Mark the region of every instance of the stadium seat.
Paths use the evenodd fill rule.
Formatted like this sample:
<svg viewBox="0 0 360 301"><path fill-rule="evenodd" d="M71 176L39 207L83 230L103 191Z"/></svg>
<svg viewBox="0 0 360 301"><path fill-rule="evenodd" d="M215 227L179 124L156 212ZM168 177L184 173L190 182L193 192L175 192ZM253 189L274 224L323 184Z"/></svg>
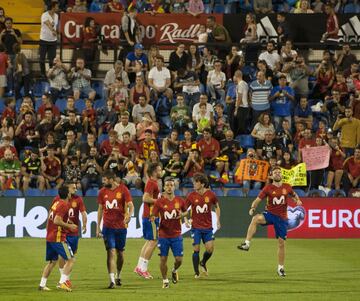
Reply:
<svg viewBox="0 0 360 301"><path fill-rule="evenodd" d="M24 196L29 197L36 197L43 196L43 192L41 190L34 188L30 188L24 192Z"/></svg>
<svg viewBox="0 0 360 301"><path fill-rule="evenodd" d="M257 197L261 190L259 189L251 189L248 193L248 195L246 196L251 197Z"/></svg>
<svg viewBox="0 0 360 301"><path fill-rule="evenodd" d="M23 196L21 191L17 189L9 189L11 190L6 190L3 192L3 196L6 197L21 197Z"/></svg>
<svg viewBox="0 0 360 301"><path fill-rule="evenodd" d="M5 109L4 99L0 99L0 113L4 113L3 112Z"/></svg>
<svg viewBox="0 0 360 301"><path fill-rule="evenodd" d="M101 134L98 138L98 144L101 145L101 143L109 138L108 135L109 134Z"/></svg>
<svg viewBox="0 0 360 301"><path fill-rule="evenodd" d="M99 99L95 101L94 104L94 109L98 109L106 106L106 101L102 99Z"/></svg>
<svg viewBox="0 0 360 301"><path fill-rule="evenodd" d="M340 190L332 189L328 194L327 196L330 197L346 197L346 193L342 190Z"/></svg>
<svg viewBox="0 0 360 301"><path fill-rule="evenodd" d="M54 188L50 189L45 190L43 194L44 194L44 196L50 197L54 197L58 195L58 190Z"/></svg>
<svg viewBox="0 0 360 301"><path fill-rule="evenodd" d="M225 183L224 186L224 188L239 188L242 186L238 183Z"/></svg>
<svg viewBox="0 0 360 301"><path fill-rule="evenodd" d="M97 81L93 81L91 87L92 85L92 87L96 92L96 98L100 98L101 99L103 98L103 94L104 86L103 81L101 81L95 80Z"/></svg>
<svg viewBox="0 0 360 301"><path fill-rule="evenodd" d="M306 195L308 197L326 197L326 193L322 190L316 189L311 189L313 190L308 191Z"/></svg>
<svg viewBox="0 0 360 301"><path fill-rule="evenodd" d="M42 104L43 103L41 98L37 98L35 101L35 111L37 112L39 108Z"/></svg>
<svg viewBox="0 0 360 301"><path fill-rule="evenodd" d="M294 189L294 190L297 194L299 197L305 197L306 195L305 191L301 189Z"/></svg>
<svg viewBox="0 0 360 301"><path fill-rule="evenodd" d="M224 6L220 4L215 4L215 6L213 10L213 13L219 14L223 14L224 12Z"/></svg>
<svg viewBox="0 0 360 301"><path fill-rule="evenodd" d="M236 137L236 140L238 140L241 147L246 148L244 149L253 148L255 146L255 142L254 138L250 135L240 135Z"/></svg>
<svg viewBox="0 0 360 301"><path fill-rule="evenodd" d="M141 197L143 196L143 192L141 190L137 189L130 189L131 196L134 197Z"/></svg>
<svg viewBox="0 0 360 301"><path fill-rule="evenodd" d="M40 97L45 93L49 91L50 86L48 82L46 81L37 81L34 86L33 93L35 97Z"/></svg>
<svg viewBox="0 0 360 301"><path fill-rule="evenodd" d="M215 194L216 196L220 197L224 196L224 191L222 189L218 188L212 188L212 190Z"/></svg>
<svg viewBox="0 0 360 301"><path fill-rule="evenodd" d="M97 188L91 188L87 190L85 194L85 196L93 197L97 197L98 196L98 192L100 190Z"/></svg>
<svg viewBox="0 0 360 301"><path fill-rule="evenodd" d="M183 195L184 197L183 191L178 189L175 190L175 195L178 196L182 197Z"/></svg>
<svg viewBox="0 0 360 301"><path fill-rule="evenodd" d="M60 111L60 112L64 112L64 111L66 108L67 100L63 98L60 98L56 100L55 105Z"/></svg>
<svg viewBox="0 0 360 301"><path fill-rule="evenodd" d="M83 99L79 99L77 100L76 100L74 105L76 110L79 110L77 111L81 114L86 107L85 102L85 100Z"/></svg>
<svg viewBox="0 0 360 301"><path fill-rule="evenodd" d="M228 190L228 191L226 196L231 197L242 197L244 196L242 190L240 189L232 189Z"/></svg>
<svg viewBox="0 0 360 301"><path fill-rule="evenodd" d="M16 108L16 113L19 114L21 105L23 101L23 100L24 99L20 98L16 100L16 105L15 110ZM5 104L4 107L5 109Z"/></svg>

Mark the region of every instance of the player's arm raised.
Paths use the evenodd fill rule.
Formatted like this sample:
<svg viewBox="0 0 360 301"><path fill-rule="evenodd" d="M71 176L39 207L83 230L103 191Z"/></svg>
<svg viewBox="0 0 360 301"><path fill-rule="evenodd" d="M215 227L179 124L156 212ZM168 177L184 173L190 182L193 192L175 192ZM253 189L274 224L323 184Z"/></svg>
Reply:
<svg viewBox="0 0 360 301"><path fill-rule="evenodd" d="M66 228L70 230L75 230L77 229L77 225L75 224L69 223L65 223L62 218L61 216L57 215L56 215L54 220L54 224L63 228Z"/></svg>
<svg viewBox="0 0 360 301"><path fill-rule="evenodd" d="M260 203L262 199L258 197L253 201L253 202L249 211L249 215L252 216L254 213L259 203Z"/></svg>
<svg viewBox="0 0 360 301"><path fill-rule="evenodd" d="M100 225L102 220L103 214L103 207L100 203L98 207L97 222L97 226L96 235L98 238L101 237L101 232Z"/></svg>

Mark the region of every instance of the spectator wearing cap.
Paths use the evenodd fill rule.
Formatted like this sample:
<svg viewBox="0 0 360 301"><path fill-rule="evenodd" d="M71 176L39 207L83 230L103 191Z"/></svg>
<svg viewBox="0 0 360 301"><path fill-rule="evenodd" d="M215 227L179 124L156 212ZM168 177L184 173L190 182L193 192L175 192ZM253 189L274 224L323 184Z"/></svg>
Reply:
<svg viewBox="0 0 360 301"><path fill-rule="evenodd" d="M164 96L170 101L172 100L173 93L170 87L171 83L171 76L170 72L168 68L164 67L164 57L159 54L156 58L156 64L149 72L148 76L148 80L150 88L151 102L156 103L159 97Z"/></svg>
<svg viewBox="0 0 360 301"><path fill-rule="evenodd" d="M275 139L274 134L275 134L273 130L267 130L265 133L265 138L266 139L257 141L256 148L257 155L260 160L265 160L267 161L271 158L275 157L279 160L281 159L282 153L281 147Z"/></svg>
<svg viewBox="0 0 360 301"><path fill-rule="evenodd" d="M354 155L352 156L347 158L344 163L344 174L342 179L343 187L344 191L348 192L353 188L359 188L360 186L360 146L355 147Z"/></svg>
<svg viewBox="0 0 360 301"><path fill-rule="evenodd" d="M282 74L279 78L279 85L274 87L271 92L269 96L269 100L271 103L272 116L274 116L274 123L276 130L280 126L281 122L285 119L289 121L290 127L291 129L291 112L292 104L295 100L295 94L293 89L287 85L286 76Z"/></svg>
<svg viewBox="0 0 360 301"><path fill-rule="evenodd" d="M0 161L0 183L1 185L0 189L4 190L9 189L19 189L20 187L20 170L21 164L19 160L15 157L13 153L10 149L6 149L4 152L4 156Z"/></svg>
<svg viewBox="0 0 360 301"><path fill-rule="evenodd" d="M312 128L313 119L312 112L312 111L308 103L308 101L306 97L301 97L299 103L295 108L294 113L294 117L295 123L305 123L308 128Z"/></svg>
<svg viewBox="0 0 360 301"><path fill-rule="evenodd" d="M182 43L177 46L177 47L175 51L171 52L169 59L169 63L168 67L169 69L172 73L173 78L176 78L177 74L177 71L180 69L186 70L187 69L188 55L185 51L185 45Z"/></svg>
<svg viewBox="0 0 360 301"><path fill-rule="evenodd" d="M345 111L345 115L342 119L339 115L333 127L333 131L341 130L340 146L345 150L347 156L352 155L356 146L360 144L360 120L353 117L353 112L351 107L346 107Z"/></svg>
<svg viewBox="0 0 360 301"><path fill-rule="evenodd" d="M81 173L82 171L81 186L83 194L84 195L86 195L86 191L93 185L95 185L98 187L102 186L101 185L101 175L103 171L103 170L101 166L103 165L98 155L97 148L95 147L91 147L89 156L88 157L83 159L81 163Z"/></svg>
<svg viewBox="0 0 360 301"><path fill-rule="evenodd" d="M144 96L140 96L139 99L139 103L134 106L132 110L132 118L135 124L136 124L142 121L142 119L145 114L146 113L150 113L152 120L156 121L156 117L155 112L153 106L150 105L146 103L146 100Z"/></svg>
<svg viewBox="0 0 360 301"><path fill-rule="evenodd" d="M35 148L33 148L29 157L24 158L22 162L21 170L21 174L22 178L21 177L23 187L23 191L26 191L29 187L34 188L36 188L42 191L44 190L45 186L45 180L43 176L41 174L41 161L39 157L39 150Z"/></svg>
<svg viewBox="0 0 360 301"><path fill-rule="evenodd" d="M214 62L214 70L212 70L208 73L207 78L207 87L208 93L211 98L211 102L214 103L220 102L221 103L225 106L225 87L226 77L225 73L221 71L222 65L221 61L218 60Z"/></svg>
<svg viewBox="0 0 360 301"><path fill-rule="evenodd" d="M55 121L58 121L60 117L60 112L57 106L55 106L51 100L51 97L52 95L48 93L46 93L42 95L42 103L38 109L37 114L37 120L40 121L45 118L45 112L48 108L49 109L52 111L53 117Z"/></svg>
<svg viewBox="0 0 360 301"><path fill-rule="evenodd" d="M263 183L256 181L247 180L242 182L243 187L242 189L244 194L247 195L250 189L260 189ZM257 157L257 153L253 148L249 148L247 151L246 156L247 157L241 160L254 159L261 159ZM237 165L237 166L241 164L241 161L239 161Z"/></svg>
<svg viewBox="0 0 360 301"><path fill-rule="evenodd" d="M129 79L130 83L134 83L137 75L141 75L148 70L148 60L146 55L144 52L144 47L142 44L138 43L134 45L134 51L127 54L125 62L125 70L128 74Z"/></svg>
<svg viewBox="0 0 360 301"><path fill-rule="evenodd" d="M15 131L15 146L18 151L19 151L23 150L25 146L37 146L37 141L33 140L36 138L35 134L35 130L36 124L33 119L33 116L31 112L27 112L24 114L24 118L17 127Z"/></svg>
<svg viewBox="0 0 360 301"><path fill-rule="evenodd" d="M201 156L204 160L205 164L212 165L215 163L217 157L219 156L220 152L220 145L218 141L214 138L212 137L211 128L207 128L203 130L203 138L198 141L197 146L200 152Z"/></svg>
<svg viewBox="0 0 360 301"><path fill-rule="evenodd" d="M158 146L156 142L152 137L153 134L151 130L150 129L146 129L144 133L144 138L139 144L139 152L140 158L144 159L148 159L150 156L150 152L153 151L157 152L159 155L159 151Z"/></svg>
<svg viewBox="0 0 360 301"><path fill-rule="evenodd" d="M130 134L130 138L131 140L135 140L136 136L136 131L135 124L131 122L129 122L129 112L125 112L120 115L120 121L115 125L114 129L117 133L119 141L122 141L123 137L123 133L127 132Z"/></svg>
<svg viewBox="0 0 360 301"><path fill-rule="evenodd" d="M0 158L1 160L4 156L4 154L5 150L10 149L14 156L14 157L18 157L18 154L16 148L12 145L12 141L11 137L7 136L3 136L2 139L0 146Z"/></svg>
<svg viewBox="0 0 360 301"><path fill-rule="evenodd" d="M53 61L53 66L48 70L47 75L48 80L49 78L50 86L50 92L52 99L53 103L55 103L58 98L62 95L64 96L68 96L72 94L72 90L67 78L67 76L69 72L69 67L62 63L62 62L59 56L56 56Z"/></svg>
<svg viewBox="0 0 360 301"><path fill-rule="evenodd" d="M123 62L119 60L117 61L116 61L113 67L106 73L104 81L104 95L105 99L108 96L110 87L115 83L116 79L120 77L122 80L124 86L126 87L130 84L127 72L124 69Z"/></svg>
<svg viewBox="0 0 360 301"><path fill-rule="evenodd" d="M61 162L59 158L55 156L55 149L53 146L49 146L46 150L46 156L45 156L43 151L40 152L41 168L42 172L41 173L45 180L45 185L46 189L49 189L55 186L57 190L63 183L64 181L61 177L62 168L61 166Z"/></svg>
<svg viewBox="0 0 360 301"><path fill-rule="evenodd" d="M156 122L152 120L150 113L145 113L143 117L142 116L142 121L136 125L137 139L139 141L143 140L145 137L144 138L145 131L149 129L150 130L152 131L152 138L155 139L156 139L156 134L158 133L159 129L159 124Z"/></svg>

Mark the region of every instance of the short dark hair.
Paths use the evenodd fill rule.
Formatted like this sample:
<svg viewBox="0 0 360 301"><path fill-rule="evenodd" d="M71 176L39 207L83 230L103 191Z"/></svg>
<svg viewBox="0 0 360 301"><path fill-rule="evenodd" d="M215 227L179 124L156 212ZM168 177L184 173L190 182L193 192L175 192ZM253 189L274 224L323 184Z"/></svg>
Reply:
<svg viewBox="0 0 360 301"><path fill-rule="evenodd" d="M217 19L213 16L208 16L207 19L215 22L216 20Z"/></svg>
<svg viewBox="0 0 360 301"><path fill-rule="evenodd" d="M152 135L153 133L154 132L150 129L146 129L144 132L144 133L148 133Z"/></svg>
<svg viewBox="0 0 360 301"><path fill-rule="evenodd" d="M122 136L128 135L130 137L131 136L130 132L127 131L123 133Z"/></svg>
<svg viewBox="0 0 360 301"><path fill-rule="evenodd" d="M204 134L206 132L212 134L212 133L210 128L205 128L203 131Z"/></svg>
<svg viewBox="0 0 360 301"><path fill-rule="evenodd" d="M116 178L116 176L114 172L110 170L106 170L103 174L102 176L103 178L114 179Z"/></svg>
<svg viewBox="0 0 360 301"><path fill-rule="evenodd" d="M64 199L63 200L68 198L69 193L69 189L67 185L62 185L58 190L58 192L60 199Z"/></svg>
<svg viewBox="0 0 360 301"><path fill-rule="evenodd" d="M150 165L149 163L148 169L147 171L149 176L152 176L158 167L159 166L161 166L157 163L151 163Z"/></svg>
<svg viewBox="0 0 360 301"><path fill-rule="evenodd" d="M12 21L10 22L13 23L13 19L10 17L6 17L4 21L4 22L8 21Z"/></svg>
<svg viewBox="0 0 360 301"><path fill-rule="evenodd" d="M199 182L205 186L203 187L208 187L209 183L208 177L205 174L201 173L196 173L193 177L193 178L195 182Z"/></svg>

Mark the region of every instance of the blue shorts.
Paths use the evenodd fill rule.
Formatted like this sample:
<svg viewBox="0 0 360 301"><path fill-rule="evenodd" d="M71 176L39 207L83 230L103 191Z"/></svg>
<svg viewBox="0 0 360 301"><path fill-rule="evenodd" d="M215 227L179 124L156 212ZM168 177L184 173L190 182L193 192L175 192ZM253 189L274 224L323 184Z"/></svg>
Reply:
<svg viewBox="0 0 360 301"><path fill-rule="evenodd" d="M77 253L79 238L79 236L67 236L66 239L67 244L71 247L71 249L75 255Z"/></svg>
<svg viewBox="0 0 360 301"><path fill-rule="evenodd" d="M200 245L201 241L205 244L206 243L209 241L215 240L215 238L212 229L197 229L193 228L192 230L191 228L191 236L193 240L193 246L198 245Z"/></svg>
<svg viewBox="0 0 360 301"><path fill-rule="evenodd" d="M157 217L153 223L149 218L143 218L142 220L142 224L143 236L145 240L157 240L158 236L159 220Z"/></svg>
<svg viewBox="0 0 360 301"><path fill-rule="evenodd" d="M183 255L183 240L182 236L179 236L175 238L159 238L158 243L158 247L160 250L160 256L168 256L169 251L170 247L175 258L176 257L182 257Z"/></svg>
<svg viewBox="0 0 360 301"><path fill-rule="evenodd" d="M116 249L120 251L124 251L126 242L127 229L114 229L103 227L102 231L103 237L104 242L106 250L112 249Z"/></svg>
<svg viewBox="0 0 360 301"><path fill-rule="evenodd" d="M275 232L276 236L276 238L281 238L284 240L286 240L287 232L287 226L288 222L280 217L266 211L262 213L266 221L266 224L263 226L270 225L274 225Z"/></svg>
<svg viewBox="0 0 360 301"><path fill-rule="evenodd" d="M54 261L58 260L58 256L60 256L65 260L67 260L74 257L74 255L70 245L68 245L66 241L64 242L48 242L47 240L46 245L46 261Z"/></svg>

